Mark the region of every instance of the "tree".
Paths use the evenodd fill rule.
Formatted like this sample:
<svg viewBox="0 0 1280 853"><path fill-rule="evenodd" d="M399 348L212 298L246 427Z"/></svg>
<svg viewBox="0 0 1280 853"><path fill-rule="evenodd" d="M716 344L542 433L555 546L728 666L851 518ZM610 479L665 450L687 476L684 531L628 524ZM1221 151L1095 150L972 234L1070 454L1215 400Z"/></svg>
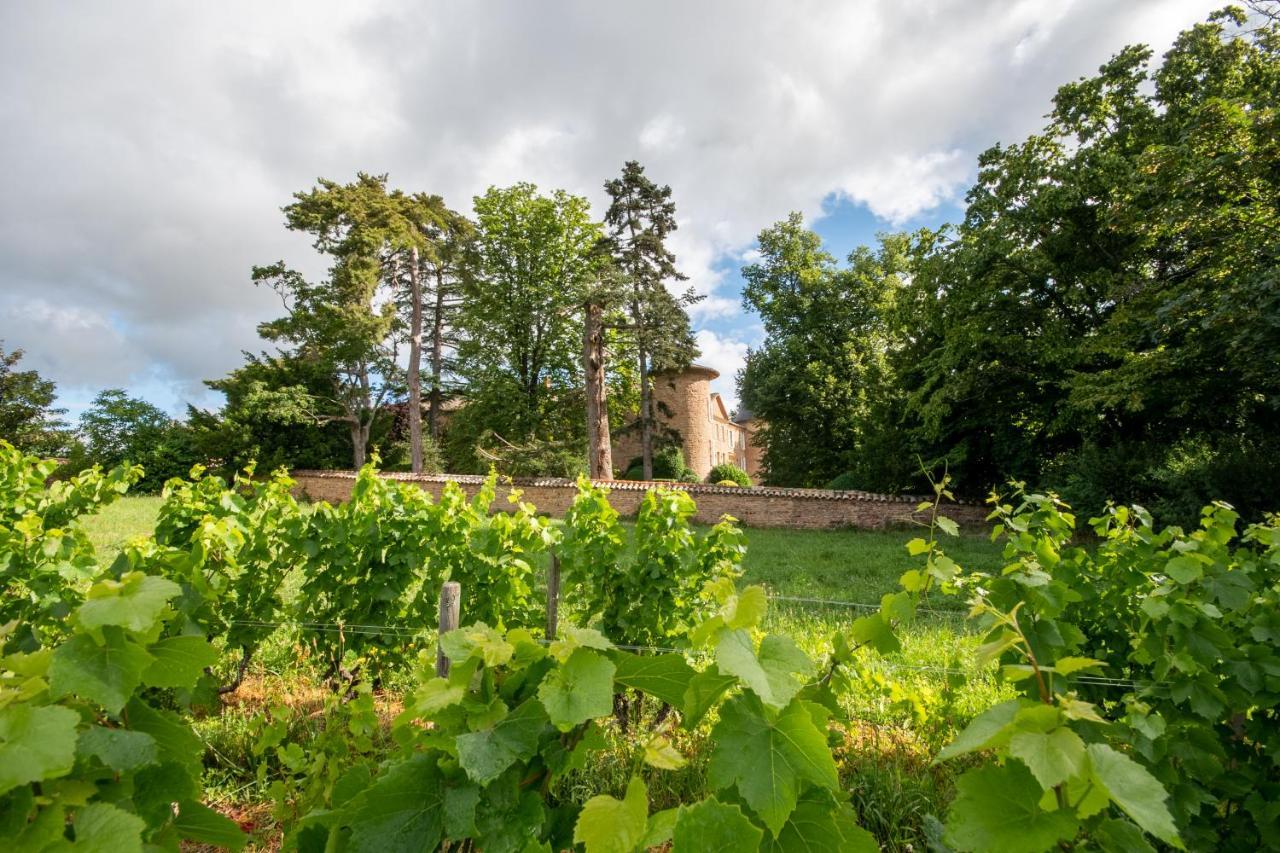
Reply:
<svg viewBox="0 0 1280 853"><path fill-rule="evenodd" d="M468 404L452 428L455 442L480 440L489 432L511 445L550 441L579 453L582 433L581 418L565 416L578 408L566 404L581 395L576 323L586 288L596 274L593 248L600 239L600 227L591 220L587 200L559 191L542 196L532 184L522 183L505 189L493 188L475 199L476 237L468 249L463 303L457 319L463 337L459 347L460 374L466 380Z"/></svg>
<svg viewBox="0 0 1280 853"><path fill-rule="evenodd" d="M604 183L612 202L605 216L610 250L617 268L625 278L626 290L624 301L636 360L639 384L639 424L645 479L652 478L655 417L651 376L655 372L686 367L697 351L685 307L699 300L691 289L676 297L666 288L666 281L678 282L686 279L675 267L675 255L666 247L666 239L677 227L670 186L659 187L644 175L643 167L634 160L624 164L621 177Z"/></svg>
<svg viewBox="0 0 1280 853"><path fill-rule="evenodd" d="M66 425L60 418L67 410L54 407L56 388L54 381L42 378L37 371L15 369L25 354L22 349L6 352L0 340L0 435L16 447L27 452L42 454L55 454L65 450L68 439Z"/></svg>
<svg viewBox="0 0 1280 853"><path fill-rule="evenodd" d="M130 397L123 389L106 389L99 393L79 418L79 434L84 443L84 459L73 451L70 467L77 468L95 464L109 469L125 463L140 464L146 473L134 489L140 492L156 492L169 478L187 475L193 465L205 462L189 429L154 405L140 398Z"/></svg>
<svg viewBox="0 0 1280 853"><path fill-rule="evenodd" d="M1060 88L1046 130L1016 145L994 147L982 155L964 221L951 242L922 260L903 299L915 327L896 364L908 395L905 415L921 452L948 457L962 487L974 495L1009 476L1059 487L1089 512L1108 498L1146 503L1180 521L1210 498L1225 498L1256 514L1272 498L1263 476L1280 445L1280 290L1275 283L1280 261L1280 130L1276 94L1280 89L1280 24L1264 15L1248 22L1242 12L1228 10L1184 32L1153 71L1147 47L1126 47L1091 77Z"/></svg>
<svg viewBox="0 0 1280 853"><path fill-rule="evenodd" d="M822 246L818 235L804 227L801 215L796 213L759 234L760 261L744 267L743 306L760 314L767 336L762 346L750 352L739 380L742 403L766 424L755 436L762 442L770 483L821 487L841 473L852 473L858 488L893 489L903 487L902 454L884 453L885 421L890 420L895 382L887 359L894 343L890 326L893 305L911 266L912 240L904 235L883 236L877 250L860 247L850 255L848 268L841 268Z"/></svg>

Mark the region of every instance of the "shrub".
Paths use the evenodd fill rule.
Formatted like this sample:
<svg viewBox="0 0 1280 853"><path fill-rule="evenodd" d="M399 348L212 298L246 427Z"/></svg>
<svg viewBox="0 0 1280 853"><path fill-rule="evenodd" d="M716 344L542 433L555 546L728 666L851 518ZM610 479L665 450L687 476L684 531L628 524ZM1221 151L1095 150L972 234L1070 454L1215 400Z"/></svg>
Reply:
<svg viewBox="0 0 1280 853"><path fill-rule="evenodd" d="M707 482L719 485L735 485L745 487L749 487L753 485L751 478L743 469L731 463L722 463L713 467L707 476Z"/></svg>
<svg viewBox="0 0 1280 853"><path fill-rule="evenodd" d="M846 471L833 479L827 484L826 488L830 490L844 491L851 490L855 490L860 486L855 473Z"/></svg>
<svg viewBox="0 0 1280 853"><path fill-rule="evenodd" d="M653 480L667 480L690 483L695 483L699 481L696 474L686 465L681 447L674 445L669 445L655 449L653 457ZM622 479L633 480L643 480L643 459L638 456L629 461Z"/></svg>

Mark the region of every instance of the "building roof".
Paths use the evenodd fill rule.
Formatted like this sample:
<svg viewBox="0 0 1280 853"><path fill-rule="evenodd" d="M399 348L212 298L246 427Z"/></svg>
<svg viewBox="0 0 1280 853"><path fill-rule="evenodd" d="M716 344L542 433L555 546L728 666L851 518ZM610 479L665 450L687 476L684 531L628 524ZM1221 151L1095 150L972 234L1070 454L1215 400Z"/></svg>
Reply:
<svg viewBox="0 0 1280 853"><path fill-rule="evenodd" d="M752 420L754 417L753 413L748 409L740 405L736 415L733 419L735 423L744 424Z"/></svg>
<svg viewBox="0 0 1280 853"><path fill-rule="evenodd" d="M708 366L694 363L692 363L682 371L669 371L666 373L686 374L691 373L702 374L706 375L709 379L717 379L721 374L716 370Z"/></svg>

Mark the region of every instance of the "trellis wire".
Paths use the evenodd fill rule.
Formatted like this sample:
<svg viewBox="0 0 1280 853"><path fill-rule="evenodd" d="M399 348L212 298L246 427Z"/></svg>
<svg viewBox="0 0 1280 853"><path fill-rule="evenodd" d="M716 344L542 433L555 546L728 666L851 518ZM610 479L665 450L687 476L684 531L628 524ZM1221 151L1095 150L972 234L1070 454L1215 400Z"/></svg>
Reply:
<svg viewBox="0 0 1280 853"><path fill-rule="evenodd" d="M230 624L264 627L289 628L322 632L339 632L371 636L390 634L398 636L415 637L422 635L424 631L395 626L363 625L348 625L337 623L273 622L247 620L234 620ZM903 663L880 658L869 659L872 666L900 670L948 675L969 676L973 671L931 665ZM1144 686L1156 686L1164 682L1140 682L1103 676L1076 676L1073 682L1090 686L1135 689ZM627 651L661 653L674 653L699 658L709 657L708 653L697 650L668 647L622 644L613 644L614 648ZM548 646L553 641L546 638L534 638L534 642Z"/></svg>

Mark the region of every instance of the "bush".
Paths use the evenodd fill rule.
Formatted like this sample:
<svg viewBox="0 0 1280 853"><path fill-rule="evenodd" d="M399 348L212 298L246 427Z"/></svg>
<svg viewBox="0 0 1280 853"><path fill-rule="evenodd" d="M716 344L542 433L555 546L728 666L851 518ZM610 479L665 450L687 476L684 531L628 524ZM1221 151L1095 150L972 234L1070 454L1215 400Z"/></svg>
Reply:
<svg viewBox="0 0 1280 853"><path fill-rule="evenodd" d="M827 484L826 488L830 490L845 491L858 489L859 485L856 475L852 472L844 472L833 479Z"/></svg>
<svg viewBox="0 0 1280 853"><path fill-rule="evenodd" d="M699 482L697 475L686 465L681 447L674 445L669 445L655 449L653 457L653 480L668 480L689 483ZM622 479L629 480L643 480L643 459L638 456L629 461Z"/></svg>
<svg viewBox="0 0 1280 853"><path fill-rule="evenodd" d="M749 487L753 485L752 481L746 471L731 463L722 463L713 467L708 474L707 482L719 485L735 485L745 487Z"/></svg>

